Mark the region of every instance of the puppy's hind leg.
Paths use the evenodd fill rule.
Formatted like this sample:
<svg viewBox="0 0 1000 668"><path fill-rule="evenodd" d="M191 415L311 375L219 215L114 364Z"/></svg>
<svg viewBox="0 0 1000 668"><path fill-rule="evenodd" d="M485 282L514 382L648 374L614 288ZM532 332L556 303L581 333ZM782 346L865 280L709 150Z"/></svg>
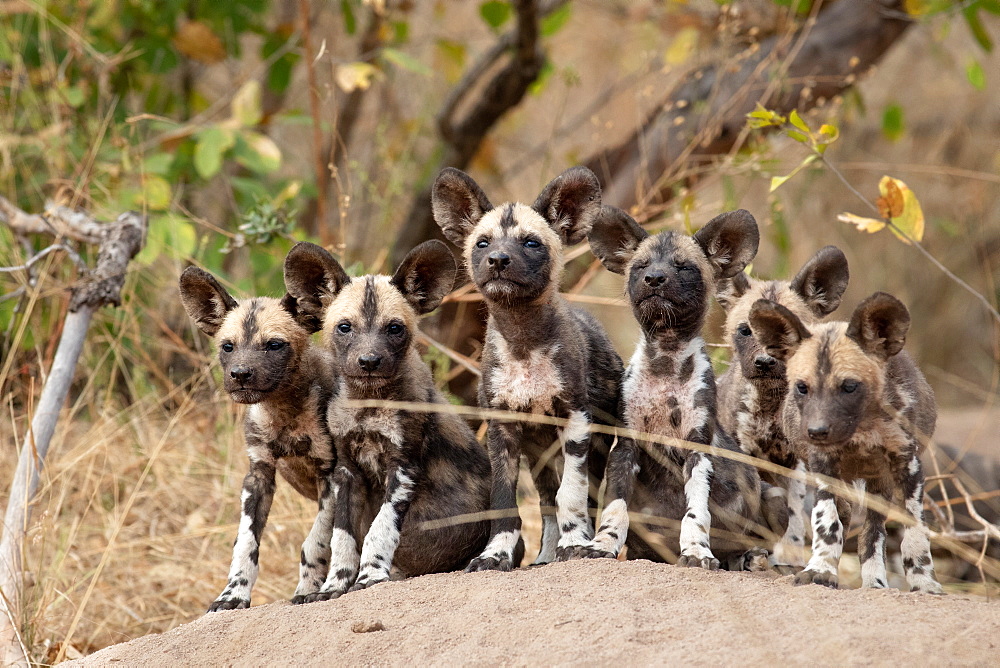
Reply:
<svg viewBox="0 0 1000 668"><path fill-rule="evenodd" d="M542 525L541 543L539 554L532 564L536 565L549 563L555 561L557 544L559 539L559 528L555 513L556 495L559 485L558 475L551 465L547 464L534 476L534 482L538 492L541 509Z"/></svg>

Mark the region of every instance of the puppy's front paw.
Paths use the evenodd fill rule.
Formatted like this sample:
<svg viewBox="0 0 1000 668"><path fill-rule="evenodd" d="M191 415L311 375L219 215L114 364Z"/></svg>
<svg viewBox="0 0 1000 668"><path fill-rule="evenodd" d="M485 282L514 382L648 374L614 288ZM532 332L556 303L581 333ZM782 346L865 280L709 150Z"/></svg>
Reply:
<svg viewBox="0 0 1000 668"><path fill-rule="evenodd" d="M565 548L557 548L557 559L562 561L574 559L583 559L581 558L594 559L604 558L611 559L616 559L618 555L593 545L583 545L581 546L572 546ZM559 559L559 550L563 550L564 559Z"/></svg>
<svg viewBox="0 0 1000 668"><path fill-rule="evenodd" d="M207 611L209 613L226 610L246 609L250 607L250 600L245 598L222 598L220 597L210 605Z"/></svg>
<svg viewBox="0 0 1000 668"><path fill-rule="evenodd" d="M720 561L713 556L702 557L695 555L682 555L678 558L677 566L701 568L707 570L718 570L720 567Z"/></svg>
<svg viewBox="0 0 1000 668"><path fill-rule="evenodd" d="M822 571L816 571L807 569L796 574L794 581L794 585L813 584L817 584L836 589L839 582L838 575L834 573Z"/></svg>
<svg viewBox="0 0 1000 668"><path fill-rule="evenodd" d="M362 590L390 580L388 574L380 573L369 575L362 573L356 582L348 591L353 592Z"/></svg>
<svg viewBox="0 0 1000 668"><path fill-rule="evenodd" d="M495 556L480 556L473 559L465 569L465 572L498 571L507 572L511 571L513 567L512 558L510 555L497 555Z"/></svg>

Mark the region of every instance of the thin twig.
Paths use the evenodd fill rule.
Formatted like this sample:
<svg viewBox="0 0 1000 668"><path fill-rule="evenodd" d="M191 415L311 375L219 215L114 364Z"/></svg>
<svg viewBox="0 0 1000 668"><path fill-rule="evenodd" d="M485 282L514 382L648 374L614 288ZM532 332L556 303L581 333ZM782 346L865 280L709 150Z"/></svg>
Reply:
<svg viewBox="0 0 1000 668"><path fill-rule="evenodd" d="M33 265L51 253L60 250L65 251L79 259L73 250L62 244L54 244L47 247L30 258L25 263L21 265L9 267L0 267L0 273L11 273L28 270Z"/></svg>
<svg viewBox="0 0 1000 668"><path fill-rule="evenodd" d="M997 323L1000 323L1000 314L981 293L976 290L944 265L916 240L897 226L889 219L882 218L881 213L876 205L871 202L850 183L839 170L822 154L815 152L819 157L819 161L838 177L841 182L860 200L885 222L887 226L919 251L950 279L977 299Z"/></svg>

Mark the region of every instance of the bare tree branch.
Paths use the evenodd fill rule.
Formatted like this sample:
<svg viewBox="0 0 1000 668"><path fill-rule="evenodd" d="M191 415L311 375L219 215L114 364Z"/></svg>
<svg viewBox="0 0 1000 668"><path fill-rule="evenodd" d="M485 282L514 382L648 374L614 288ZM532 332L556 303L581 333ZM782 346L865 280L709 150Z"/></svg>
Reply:
<svg viewBox="0 0 1000 668"><path fill-rule="evenodd" d="M114 223L102 224L85 213L56 206L45 216L27 214L0 196L0 217L18 234L46 233L78 240L96 239L100 245L96 266L73 287L69 311L63 326L61 338L29 428L25 434L4 517L4 531L0 543L0 605L4 614L0 616L0 659L5 664L28 665L14 624L19 618L22 571L22 548L30 516L30 506L38 487L39 477L61 409L69 390L92 316L97 309L106 304L118 305L128 263L140 251L145 239L146 219L136 212L122 213Z"/></svg>
<svg viewBox="0 0 1000 668"><path fill-rule="evenodd" d="M735 59L702 67L689 74L637 131L620 145L597 153L584 163L601 177L605 201L625 208L670 200L673 175L683 168L731 151L744 138L745 114L753 110L757 102L784 114L795 108L803 112L825 102L855 84L857 77L872 68L913 22L900 16L901 0L840 0L810 19L795 36L776 35L750 48Z"/></svg>
<svg viewBox="0 0 1000 668"><path fill-rule="evenodd" d="M562 5L564 1L549 2L541 9L537 0L517 0L514 4L517 19L515 28L499 38L497 43L473 64L448 96L437 122L444 144L444 153L432 176L445 167L465 168L472 160L486 135L506 113L517 106L540 73L545 61L539 42L539 17ZM432 218L430 204L430 186L429 182L412 201L406 222L402 226L393 251L393 260L398 262L409 248L429 238L442 238ZM510 53L508 61L483 85L482 80L494 69L506 53ZM474 100L467 101L474 91L480 91ZM459 111L468 106L468 111L459 119Z"/></svg>

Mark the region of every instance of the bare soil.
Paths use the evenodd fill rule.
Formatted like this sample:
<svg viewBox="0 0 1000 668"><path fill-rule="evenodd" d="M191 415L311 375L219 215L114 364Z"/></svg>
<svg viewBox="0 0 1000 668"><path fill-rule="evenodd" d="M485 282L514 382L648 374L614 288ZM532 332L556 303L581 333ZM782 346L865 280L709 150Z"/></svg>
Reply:
<svg viewBox="0 0 1000 668"><path fill-rule="evenodd" d="M889 590L833 590L814 585L796 587L772 574L709 572L641 561L619 562L600 560L553 564L505 573L443 574L387 583L328 602L297 606L282 602L208 615L163 634L147 636L107 648L76 663L88 666L133 665L448 665L609 664L648 665L677 661L689 665L779 664L814 665L996 665L1000 641L1000 603L966 595L933 596Z"/></svg>

